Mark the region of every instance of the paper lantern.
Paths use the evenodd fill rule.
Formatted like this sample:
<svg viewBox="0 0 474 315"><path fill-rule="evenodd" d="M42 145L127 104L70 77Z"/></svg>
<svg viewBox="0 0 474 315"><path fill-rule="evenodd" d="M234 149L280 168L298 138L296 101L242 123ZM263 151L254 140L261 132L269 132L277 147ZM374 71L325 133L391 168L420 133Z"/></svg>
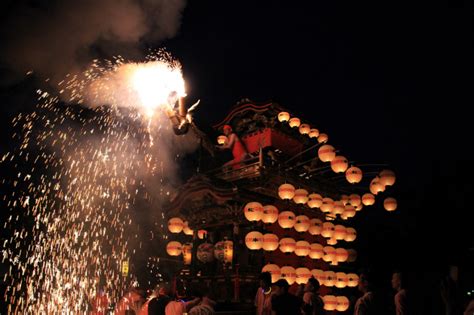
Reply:
<svg viewBox="0 0 474 315"><path fill-rule="evenodd" d="M340 312L343 312L349 309L350 303L348 298L344 296L337 296L336 299L336 310Z"/></svg>
<svg viewBox="0 0 474 315"><path fill-rule="evenodd" d="M365 206L369 206L374 204L375 202L375 196L370 193L367 193L362 196L362 202Z"/></svg>
<svg viewBox="0 0 474 315"><path fill-rule="evenodd" d="M354 207L356 211L357 212L363 209L363 205L361 202L361 204L355 207Z"/></svg>
<svg viewBox="0 0 474 315"><path fill-rule="evenodd" d="M318 137L317 138L318 143L326 143L328 140L328 135L324 133L320 133Z"/></svg>
<svg viewBox="0 0 474 315"><path fill-rule="evenodd" d="M309 201L308 199L307 205L311 208L319 208L322 204L322 199L323 199L321 195L315 193L308 195Z"/></svg>
<svg viewBox="0 0 474 315"><path fill-rule="evenodd" d="M337 244L337 240L334 236L332 237L331 238L327 240L327 245L329 245L333 246ZM324 260L324 255L323 258ZM330 261L329 259L328 261Z"/></svg>
<svg viewBox="0 0 474 315"><path fill-rule="evenodd" d="M308 231L310 225L310 221L308 217L304 215L300 215L295 218L296 223L295 221L294 229L298 232L304 232Z"/></svg>
<svg viewBox="0 0 474 315"><path fill-rule="evenodd" d="M395 183L396 179L395 173L393 171L389 170L384 170L379 173L380 178L380 183L385 186L391 186Z"/></svg>
<svg viewBox="0 0 474 315"><path fill-rule="evenodd" d="M334 224L333 224L329 222L324 222L322 228L321 235L326 238L330 238L333 236L335 227Z"/></svg>
<svg viewBox="0 0 474 315"><path fill-rule="evenodd" d="M331 287L335 285L336 280L336 276L335 272L331 271L325 271L325 275L326 279L324 283L325 286L327 287Z"/></svg>
<svg viewBox="0 0 474 315"><path fill-rule="evenodd" d="M332 209L331 213L335 215L340 214L342 214L345 208L342 202L343 201L334 201L333 205L333 209Z"/></svg>
<svg viewBox="0 0 474 315"><path fill-rule="evenodd" d="M335 220L336 216L330 213L328 215L327 213L325 217L326 221L331 221Z"/></svg>
<svg viewBox="0 0 474 315"><path fill-rule="evenodd" d="M263 235L263 241L262 246L263 250L268 251L272 251L276 250L279 246L279 240L278 236L274 234L269 233Z"/></svg>
<svg viewBox="0 0 474 315"><path fill-rule="evenodd" d="M279 210L274 206L272 205L267 205L263 207L262 223L271 224L275 223L278 219Z"/></svg>
<svg viewBox="0 0 474 315"><path fill-rule="evenodd" d="M337 272L336 275L336 280L335 287L340 288L344 288L347 286L348 278L346 274L342 272Z"/></svg>
<svg viewBox="0 0 474 315"><path fill-rule="evenodd" d="M271 279L272 283L274 283L280 279L281 275L281 271L279 266L275 264L267 264L262 268L262 272L269 272L271 275Z"/></svg>
<svg viewBox="0 0 474 315"><path fill-rule="evenodd" d="M324 255L323 247L322 245L317 243L314 243L310 245L310 249L309 256L311 259L321 259Z"/></svg>
<svg viewBox="0 0 474 315"><path fill-rule="evenodd" d="M295 188L293 185L289 184L283 184L279 186L278 193L280 198L286 200L292 199L294 197L295 193Z"/></svg>
<svg viewBox="0 0 474 315"><path fill-rule="evenodd" d="M348 167L348 160L343 156L336 156L331 162L331 169L336 173L342 173L346 171Z"/></svg>
<svg viewBox="0 0 474 315"><path fill-rule="evenodd" d="M324 276L324 271L319 269L312 269L311 272L312 276L321 284L323 283L322 278L323 274Z"/></svg>
<svg viewBox="0 0 474 315"><path fill-rule="evenodd" d="M332 212L334 206L333 203L334 203L333 199L329 198L323 198L323 202L320 208L321 211L327 213Z"/></svg>
<svg viewBox="0 0 474 315"><path fill-rule="evenodd" d="M346 173L346 178L348 182L352 184L359 183L362 179L363 175L361 169L353 166L347 169L345 175Z"/></svg>
<svg viewBox="0 0 474 315"><path fill-rule="evenodd" d="M317 129L311 129L309 133L309 137L312 138L317 138L319 135L319 130Z"/></svg>
<svg viewBox="0 0 474 315"><path fill-rule="evenodd" d="M397 209L397 202L395 198L389 197L384 200L384 208L388 211L393 211Z"/></svg>
<svg viewBox="0 0 474 315"><path fill-rule="evenodd" d="M323 271L322 272L317 279L320 283L320 285L324 285L326 281L326 273L327 272Z"/></svg>
<svg viewBox="0 0 474 315"><path fill-rule="evenodd" d="M218 135L217 142L219 145L223 145L227 143L228 141L228 140L227 136L223 135L220 135L219 137Z"/></svg>
<svg viewBox="0 0 474 315"><path fill-rule="evenodd" d="M294 202L298 204L305 204L308 200L308 194L307 190L303 189L296 189L295 192L293 199Z"/></svg>
<svg viewBox="0 0 474 315"><path fill-rule="evenodd" d="M278 120L281 122L285 122L289 121L290 117L290 114L287 112L280 112L278 115Z"/></svg>
<svg viewBox="0 0 474 315"><path fill-rule="evenodd" d="M323 162L331 162L336 156L335 148L333 146L329 145L322 145L318 150L318 155L319 159Z"/></svg>
<svg viewBox="0 0 474 315"><path fill-rule="evenodd" d="M205 239L203 238L207 237L208 232L205 230L198 230L198 238L201 239Z"/></svg>
<svg viewBox="0 0 474 315"><path fill-rule="evenodd" d="M245 240L246 246L251 250L258 250L262 248L263 238L263 234L257 231L253 231L251 232L250 232L246 235Z"/></svg>
<svg viewBox="0 0 474 315"><path fill-rule="evenodd" d="M355 240L357 236L357 233L355 229L353 228L347 228L346 231L346 235L344 239L347 242L351 242Z"/></svg>
<svg viewBox="0 0 474 315"><path fill-rule="evenodd" d="M229 240L225 240L224 243L224 263L228 263L231 264L233 260L233 242Z"/></svg>
<svg viewBox="0 0 474 315"><path fill-rule="evenodd" d="M339 262L346 262L348 258L349 255L347 250L343 248L337 248L336 251L336 261Z"/></svg>
<svg viewBox="0 0 474 315"><path fill-rule="evenodd" d="M327 262L335 260L336 256L336 250L334 247L330 246L326 246L322 248L324 252L323 260Z"/></svg>
<svg viewBox="0 0 474 315"><path fill-rule="evenodd" d="M334 230L333 238L334 236L336 240L344 240L344 239L346 236L346 228L342 225L335 225Z"/></svg>
<svg viewBox="0 0 474 315"><path fill-rule="evenodd" d="M324 310L328 311L332 311L336 310L337 304L337 300L335 296L331 295L327 295L323 297L324 306Z"/></svg>
<svg viewBox="0 0 474 315"><path fill-rule="evenodd" d="M203 243L198 246L196 256L198 260L204 263L209 263L213 261L214 259L214 247L212 244L208 243Z"/></svg>
<svg viewBox="0 0 474 315"><path fill-rule="evenodd" d="M353 249L349 249L348 252L348 257L347 262L352 262L356 261L357 257L357 251Z"/></svg>
<svg viewBox="0 0 474 315"><path fill-rule="evenodd" d="M343 220L347 220L348 218L346 213L344 211L340 216L341 219Z"/></svg>
<svg viewBox="0 0 474 315"><path fill-rule="evenodd" d="M179 233L183 230L184 224L184 223L181 218L176 217L172 217L174 218L169 219L168 224L168 228L171 233Z"/></svg>
<svg viewBox="0 0 474 315"><path fill-rule="evenodd" d="M359 282L359 279L358 275L353 273L350 273L347 275L348 279L347 286L350 287L357 287Z"/></svg>
<svg viewBox="0 0 474 315"><path fill-rule="evenodd" d="M297 241L295 245L295 249L294 251L296 255L301 257L308 256L308 255L310 252L310 244L306 241Z"/></svg>
<svg viewBox="0 0 474 315"><path fill-rule="evenodd" d="M311 277L312 275L311 271L308 268L302 267L295 269L296 277L296 283L299 284L306 284Z"/></svg>
<svg viewBox="0 0 474 315"><path fill-rule="evenodd" d="M281 227L285 229L287 229L292 228L295 224L296 222L294 213L290 211L282 211L278 216L278 222Z"/></svg>
<svg viewBox="0 0 474 315"><path fill-rule="evenodd" d="M299 127L299 131L302 135L306 135L309 134L311 128L310 127L308 124L301 124Z"/></svg>
<svg viewBox="0 0 474 315"><path fill-rule="evenodd" d="M253 222L260 221L263 215L263 206L258 202L250 202L245 205L244 210L244 214L247 220Z"/></svg>
<svg viewBox="0 0 474 315"><path fill-rule="evenodd" d="M189 225L188 221L186 221L183 223L184 227L183 225L183 230L184 234L188 236L192 236L194 233L194 232L190 227L189 229L188 223Z"/></svg>
<svg viewBox="0 0 474 315"><path fill-rule="evenodd" d="M177 256L181 255L182 251L182 245L180 242L174 241L172 241L167 244L166 250L169 256Z"/></svg>
<svg viewBox="0 0 474 315"><path fill-rule="evenodd" d="M182 249L183 261L184 265L190 265L192 261L192 251L193 245L190 243L185 243L184 245L183 243Z"/></svg>
<svg viewBox="0 0 474 315"><path fill-rule="evenodd" d="M347 205L350 201L350 199L348 195L344 195L344 194L342 195L340 200L342 201L344 205Z"/></svg>
<svg viewBox="0 0 474 315"><path fill-rule="evenodd" d="M351 205L346 205L343 213L346 218L351 218L355 216L356 212L355 208Z"/></svg>
<svg viewBox="0 0 474 315"><path fill-rule="evenodd" d="M314 218L310 220L310 226L308 230L308 232L312 235L317 235L321 234L322 228L322 221L316 218Z"/></svg>
<svg viewBox="0 0 474 315"><path fill-rule="evenodd" d="M290 285L294 283L296 279L296 271L293 267L289 266L284 266L280 268L281 274L281 278L286 280L288 283Z"/></svg>
<svg viewBox="0 0 474 315"><path fill-rule="evenodd" d="M296 241L292 238L282 238L281 240L280 238L279 245L280 251L282 251L284 253L289 253L294 252L296 245Z"/></svg>
<svg viewBox="0 0 474 315"><path fill-rule="evenodd" d="M291 118L290 118L289 122L289 126L293 128L296 128L300 126L301 122L299 118L295 117Z"/></svg>
<svg viewBox="0 0 474 315"><path fill-rule="evenodd" d="M385 186L384 185L380 183L379 178L380 177L376 177L371 181L369 189L372 194L377 195L379 192L383 192L385 190Z"/></svg>
<svg viewBox="0 0 474 315"><path fill-rule="evenodd" d="M355 207L361 204L361 197L357 194L351 194L350 197L350 204Z"/></svg>

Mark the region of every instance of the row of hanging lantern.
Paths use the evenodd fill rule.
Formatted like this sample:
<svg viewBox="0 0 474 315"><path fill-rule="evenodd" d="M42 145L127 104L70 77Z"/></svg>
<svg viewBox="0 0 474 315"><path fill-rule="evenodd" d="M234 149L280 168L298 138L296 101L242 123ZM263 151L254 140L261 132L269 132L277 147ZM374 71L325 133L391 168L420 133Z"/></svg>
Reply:
<svg viewBox="0 0 474 315"><path fill-rule="evenodd" d="M188 221L185 221L178 217L173 217L168 220L168 231L174 234L178 234L182 232L186 235L189 236L193 236L195 231L191 229L188 225ZM197 235L199 239L204 239L207 234L207 230L197 230Z"/></svg>
<svg viewBox="0 0 474 315"><path fill-rule="evenodd" d="M214 258L222 262L227 263L232 263L233 253L233 242L229 240L225 240L216 243L215 245L208 243L203 243L198 246L196 256L198 260L204 263L212 262ZM188 243L182 244L177 241L170 241L166 247L166 251L168 255L173 256L178 256L183 255L183 260L185 265L190 265L192 260L192 250L193 246L192 243Z"/></svg>
<svg viewBox="0 0 474 315"><path fill-rule="evenodd" d="M306 135L310 138L316 138L319 143L324 143L328 141L328 136L324 133L320 133L318 129L312 128L309 124L301 123L300 119L296 117L290 117L290 114L287 112L280 112L278 115L278 120L283 123L287 122L291 128L298 128L301 135Z"/></svg>
<svg viewBox="0 0 474 315"><path fill-rule="evenodd" d="M350 305L350 302L348 298L344 296L342 296L326 295L322 297L324 305L324 310L331 311L337 311L342 312L347 311Z"/></svg>
<svg viewBox="0 0 474 315"><path fill-rule="evenodd" d="M261 221L268 224L274 223L277 221L281 228L287 229L293 228L299 233L308 232L312 235L322 235L323 237L330 238L334 237L336 241L345 240L343 241L351 242L356 239L356 230L352 228L348 228L342 225L335 225L329 222L323 222L319 219L315 218L310 219L307 215L302 215L297 216L291 211L284 211L280 213L276 207L271 205L263 206L257 202L249 202L244 208L244 215L246 219L252 222L256 222Z"/></svg>
<svg viewBox="0 0 474 315"><path fill-rule="evenodd" d="M307 283L310 278L313 277L322 285L329 287L343 288L348 287L357 287L359 280L358 274L352 273L347 274L342 272L326 271L315 269L310 270L305 267L295 268L291 266L287 266L279 267L278 265L269 263L262 268L262 272L269 272L271 275L272 283L274 283L280 279L285 279L290 285L294 283L301 284Z"/></svg>
<svg viewBox="0 0 474 315"><path fill-rule="evenodd" d="M373 178L369 186L370 191L374 196L381 192L384 192L387 186L393 186L396 181L396 177L394 172L390 170L382 170L377 176ZM393 211L397 209L397 202L395 198L391 197L387 197L384 201L384 208L388 211Z"/></svg>

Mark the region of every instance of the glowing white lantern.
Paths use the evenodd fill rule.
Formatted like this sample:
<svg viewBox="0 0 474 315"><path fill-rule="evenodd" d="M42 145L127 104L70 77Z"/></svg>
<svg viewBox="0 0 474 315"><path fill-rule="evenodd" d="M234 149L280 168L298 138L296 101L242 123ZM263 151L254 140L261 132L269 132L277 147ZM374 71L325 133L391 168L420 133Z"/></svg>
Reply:
<svg viewBox="0 0 474 315"><path fill-rule="evenodd" d="M282 251L284 253L289 253L294 252L296 245L296 241L292 238L282 238L281 240L280 238L279 245L280 251Z"/></svg>
<svg viewBox="0 0 474 315"><path fill-rule="evenodd" d="M305 204L308 200L308 191L304 189L296 189L295 192L293 199L294 202L298 204Z"/></svg>
<svg viewBox="0 0 474 315"><path fill-rule="evenodd" d="M375 202L375 196L370 193L367 193L362 196L362 202L365 206L369 206L374 204Z"/></svg>
<svg viewBox="0 0 474 315"><path fill-rule="evenodd" d="M363 209L363 204L362 203L356 207L355 208L356 212L357 212Z"/></svg>
<svg viewBox="0 0 474 315"><path fill-rule="evenodd" d="M351 167L346 170L346 178L348 182L352 184L359 183L362 179L363 175L361 169L357 167Z"/></svg>
<svg viewBox="0 0 474 315"><path fill-rule="evenodd" d="M317 129L311 129L309 133L309 137L312 138L317 138L319 135L319 130Z"/></svg>
<svg viewBox="0 0 474 315"><path fill-rule="evenodd" d="M188 221L186 221L182 224L184 225L183 227L183 231L185 235L191 236L195 233L194 232L190 227L189 229L189 225Z"/></svg>
<svg viewBox="0 0 474 315"><path fill-rule="evenodd" d="M295 269L296 277L296 283L299 284L306 284L311 276L312 276L311 272L308 268L302 267Z"/></svg>
<svg viewBox="0 0 474 315"><path fill-rule="evenodd" d="M172 217L174 218L169 219L168 224L168 228L171 233L179 233L183 230L184 224L184 223L181 218L176 217Z"/></svg>
<svg viewBox="0 0 474 315"><path fill-rule="evenodd" d="M349 255L347 250L343 248L337 248L336 251L336 261L339 262L346 262L348 258Z"/></svg>
<svg viewBox="0 0 474 315"><path fill-rule="evenodd" d="M263 250L268 251L272 251L276 250L279 246L279 239L277 235L269 233L263 235L263 239L262 246Z"/></svg>
<svg viewBox="0 0 474 315"><path fill-rule="evenodd" d="M324 271L319 269L312 269L311 272L313 277L321 284L323 284L322 278L324 274Z"/></svg>
<svg viewBox="0 0 474 315"><path fill-rule="evenodd" d="M331 162L331 169L336 173L342 173L346 171L348 167L348 160L343 156L336 156Z"/></svg>
<svg viewBox="0 0 474 315"><path fill-rule="evenodd" d="M295 224L296 222L294 213L290 211L282 211L278 216L278 222L281 227L285 229L287 229L292 228Z"/></svg>
<svg viewBox="0 0 474 315"><path fill-rule="evenodd" d="M347 228L346 231L346 235L344 239L347 242L351 242L355 240L357 236L357 233L355 229L353 228Z"/></svg>
<svg viewBox="0 0 474 315"><path fill-rule="evenodd" d="M328 213L332 212L334 206L333 203L334 203L333 199L329 198L323 198L323 203L320 208L321 211L327 213Z"/></svg>
<svg viewBox="0 0 474 315"><path fill-rule="evenodd" d="M219 145L223 145L227 143L228 141L228 140L227 136L223 135L220 135L219 137L218 135L217 142Z"/></svg>
<svg viewBox="0 0 474 315"><path fill-rule="evenodd" d="M333 210L330 212L335 215L343 213L345 208L342 201L334 201L333 206Z"/></svg>
<svg viewBox="0 0 474 315"><path fill-rule="evenodd" d="M327 240L327 245L329 245L333 246L337 244L337 240L334 236L332 237L331 238ZM329 259L329 257L327 258ZM329 261L331 260L327 260ZM324 260L324 257L323 258Z"/></svg>
<svg viewBox="0 0 474 315"><path fill-rule="evenodd" d="M300 215L295 218L296 223L295 221L294 229L298 232L307 232L310 226L310 221L308 217L304 215Z"/></svg>
<svg viewBox="0 0 474 315"><path fill-rule="evenodd" d="M344 195L344 193L341 197L341 200L345 206L346 205L350 202L350 199L348 195Z"/></svg>
<svg viewBox="0 0 474 315"><path fill-rule="evenodd" d="M310 245L310 249L309 256L311 259L321 259L324 255L323 247L322 245L317 243L314 243Z"/></svg>
<svg viewBox="0 0 474 315"><path fill-rule="evenodd" d="M332 261L334 261L336 257L336 250L334 247L330 246L326 246L322 248L324 249L323 250L325 255L323 256L323 260L327 262Z"/></svg>
<svg viewBox="0 0 474 315"><path fill-rule="evenodd" d="M322 145L318 150L318 156L321 161L326 162L331 162L336 156L335 148L333 146L329 145Z"/></svg>
<svg viewBox="0 0 474 315"><path fill-rule="evenodd" d="M335 272L331 271L325 271L325 275L326 279L324 283L325 286L330 287L334 286L336 281L336 277Z"/></svg>
<svg viewBox="0 0 474 315"><path fill-rule="evenodd" d="M263 205L258 202L248 202L244 208L244 214L247 220L253 222L260 221L263 215Z"/></svg>
<svg viewBox="0 0 474 315"><path fill-rule="evenodd" d="M328 135L324 133L320 133L318 137L317 138L318 143L326 143L328 140Z"/></svg>
<svg viewBox="0 0 474 315"><path fill-rule="evenodd" d="M296 255L301 257L308 256L308 255L310 252L310 244L306 241L297 241L295 245L295 249L294 251Z"/></svg>
<svg viewBox="0 0 474 315"><path fill-rule="evenodd" d="M345 236L346 238L347 231L346 233L346 228L342 225L335 225L334 230L333 238L334 236L336 240L344 240Z"/></svg>
<svg viewBox="0 0 474 315"><path fill-rule="evenodd" d="M289 123L290 127L295 128L299 127L301 123L300 119L296 117L292 117L294 118L290 118Z"/></svg>
<svg viewBox="0 0 474 315"><path fill-rule="evenodd" d="M279 212L277 208L275 206L271 205L267 205L263 207L263 212L262 219L261 219L263 223L270 224L274 223L278 220L278 216Z"/></svg>
<svg viewBox="0 0 474 315"><path fill-rule="evenodd" d="M281 274L281 278L286 280L288 283L290 285L294 283L296 279L296 271L293 267L289 266L284 266L280 268Z"/></svg>
<svg viewBox="0 0 474 315"><path fill-rule="evenodd" d="M384 170L380 172L380 183L385 186L391 186L395 183L396 179L395 173L393 171L389 170Z"/></svg>
<svg viewBox="0 0 474 315"><path fill-rule="evenodd" d="M278 192L280 198L286 200L292 199L294 197L295 193L295 188L293 185L289 184L283 184L281 185L280 186Z"/></svg>
<svg viewBox="0 0 474 315"><path fill-rule="evenodd" d="M338 288L344 288L346 287L348 282L348 278L346 274L342 272L337 272L336 275L336 281L335 286Z"/></svg>
<svg viewBox="0 0 474 315"><path fill-rule="evenodd" d="M380 192L382 192L385 190L385 186L384 185L380 183L379 178L380 177L376 177L371 181L369 189L370 190L372 194L376 195Z"/></svg>
<svg viewBox="0 0 474 315"><path fill-rule="evenodd" d="M251 250L258 250L262 248L263 240L263 234L257 231L252 231L247 234L245 238L245 243L248 249L249 248Z"/></svg>
<svg viewBox="0 0 474 315"><path fill-rule="evenodd" d="M205 230L198 230L198 237L199 239L203 239L207 236L208 232Z"/></svg>
<svg viewBox="0 0 474 315"><path fill-rule="evenodd" d="M348 284L347 282L348 287L357 287L359 282L359 278L357 274L351 273L350 273L347 275L348 279Z"/></svg>
<svg viewBox="0 0 474 315"><path fill-rule="evenodd" d="M344 296L337 296L336 299L336 310L340 312L343 312L349 309L350 303L348 298Z"/></svg>
<svg viewBox="0 0 474 315"><path fill-rule="evenodd" d="M324 310L328 311L332 311L336 310L337 304L337 300L335 296L331 295L327 295L323 297L324 306Z"/></svg>
<svg viewBox="0 0 474 315"><path fill-rule="evenodd" d="M275 264L267 264L262 268L262 272L269 272L271 275L271 279L272 283L274 283L280 279L281 275L281 271L279 266Z"/></svg>
<svg viewBox="0 0 474 315"><path fill-rule="evenodd" d="M343 213L346 218L351 218L355 216L356 212L355 208L351 205L347 205L346 204L345 209Z"/></svg>
<svg viewBox="0 0 474 315"><path fill-rule="evenodd" d="M397 209L397 202L395 198L389 197L384 200L384 208L388 211L393 211Z"/></svg>
<svg viewBox="0 0 474 315"><path fill-rule="evenodd" d="M287 112L280 112L278 115L278 120L281 122L287 122L290 118L290 114Z"/></svg>
<svg viewBox="0 0 474 315"><path fill-rule="evenodd" d="M319 208L322 204L322 199L323 199L321 195L315 193L308 195L309 201L308 199L307 205L311 208Z"/></svg>
<svg viewBox="0 0 474 315"><path fill-rule="evenodd" d="M330 238L333 236L335 227L334 224L333 224L329 222L324 222L322 228L321 235L326 238Z"/></svg>
<svg viewBox="0 0 474 315"><path fill-rule="evenodd" d="M361 204L361 197L357 194L351 194L350 197L350 204L355 207L356 207Z"/></svg>
<svg viewBox="0 0 474 315"><path fill-rule="evenodd" d="M310 127L308 124L301 124L299 128L299 132L303 135L305 135L309 134L311 128Z"/></svg>
<svg viewBox="0 0 474 315"><path fill-rule="evenodd" d="M317 235L321 234L322 228L322 221L316 218L314 218L310 220L310 226L308 230L308 232L312 235Z"/></svg>
<svg viewBox="0 0 474 315"><path fill-rule="evenodd" d="M182 245L180 242L174 241L172 241L167 244L166 250L169 256L177 256L181 255L182 251Z"/></svg>

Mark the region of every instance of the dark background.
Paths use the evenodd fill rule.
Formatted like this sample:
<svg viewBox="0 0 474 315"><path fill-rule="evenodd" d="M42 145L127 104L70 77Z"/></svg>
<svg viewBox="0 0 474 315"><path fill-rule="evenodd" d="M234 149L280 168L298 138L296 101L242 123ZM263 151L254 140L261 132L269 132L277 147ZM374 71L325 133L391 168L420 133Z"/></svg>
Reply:
<svg viewBox="0 0 474 315"><path fill-rule="evenodd" d="M279 103L329 135L331 143L352 160L361 163L387 163L397 174L397 182L390 193L398 199L398 210L389 214L380 205L366 211L356 219L361 262L388 275L393 268L404 267L433 284L445 271L448 264L461 264L461 278L472 282L473 251L472 206L474 176L471 133L472 79L472 1L396 1L377 1L344 3L317 1L294 2L291 6L277 1L190 1L183 12L182 24L176 37L157 43L143 42L142 48L166 47L182 64L187 85L189 103L201 98L201 104L196 114L196 123L204 129L223 118L231 106L244 97L259 102L271 100ZM1 144L8 147L10 135L9 120L21 110L27 111L34 106L33 94L37 81L32 77L25 81L4 84L1 88ZM9 73L8 66L2 66L1 76Z"/></svg>

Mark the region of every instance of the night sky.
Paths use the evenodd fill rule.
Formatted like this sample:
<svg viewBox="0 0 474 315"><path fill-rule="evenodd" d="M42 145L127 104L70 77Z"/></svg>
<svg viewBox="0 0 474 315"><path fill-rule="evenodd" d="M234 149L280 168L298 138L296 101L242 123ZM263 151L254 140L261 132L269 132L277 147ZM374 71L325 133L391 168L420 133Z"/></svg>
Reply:
<svg viewBox="0 0 474 315"><path fill-rule="evenodd" d="M362 164L378 163L389 165L399 176L391 194L398 199L398 210L394 213L385 212L381 206L366 211L355 221L360 230L358 243L365 247L360 256L369 264L389 267L408 266L412 269L440 271L449 263L472 264L473 249L472 223L473 170L471 116L467 111L472 104L472 2L455 0L439 2L391 2L379 1L342 3L338 2L308 1L295 2L290 6L277 1L191 1L184 7L180 26L175 37L155 41L149 40L137 41L139 49L166 47L182 64L188 88L188 102L202 101L195 118L197 124L205 130L223 118L231 106L244 97L257 102L275 101L327 133L331 143L352 160ZM20 111L27 111L34 106L33 92L41 78L12 79L15 68L2 60L1 77L1 145L9 147L10 141L9 120ZM16 29L7 29L12 37L5 37L5 27L0 51L7 49ZM24 3L45 8L52 4L45 1L31 1ZM10 20L13 10L2 10L2 21ZM109 54L96 48L96 55Z"/></svg>

